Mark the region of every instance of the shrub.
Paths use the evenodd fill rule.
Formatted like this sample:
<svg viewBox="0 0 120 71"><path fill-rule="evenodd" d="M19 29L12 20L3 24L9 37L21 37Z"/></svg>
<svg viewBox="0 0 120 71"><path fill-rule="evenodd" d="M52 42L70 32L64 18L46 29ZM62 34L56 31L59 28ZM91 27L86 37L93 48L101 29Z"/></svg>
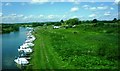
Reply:
<svg viewBox="0 0 120 71"><path fill-rule="evenodd" d="M106 54L107 49L108 51L108 46L104 43L100 44L99 43L97 54L100 56L105 56Z"/></svg>

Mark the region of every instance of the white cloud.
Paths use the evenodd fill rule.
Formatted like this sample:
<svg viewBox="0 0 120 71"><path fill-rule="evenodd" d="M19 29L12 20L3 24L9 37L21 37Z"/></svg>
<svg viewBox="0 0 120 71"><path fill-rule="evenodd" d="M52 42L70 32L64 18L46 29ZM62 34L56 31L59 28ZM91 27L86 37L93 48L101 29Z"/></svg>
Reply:
<svg viewBox="0 0 120 71"><path fill-rule="evenodd" d="M120 4L120 0L115 0L115 2L114 0L115 4Z"/></svg>
<svg viewBox="0 0 120 71"><path fill-rule="evenodd" d="M30 18L34 18L36 16L32 15L27 16Z"/></svg>
<svg viewBox="0 0 120 71"><path fill-rule="evenodd" d="M92 14L88 16L91 18L96 17L96 14Z"/></svg>
<svg viewBox="0 0 120 71"><path fill-rule="evenodd" d="M109 9L113 10L113 7L111 7L111 8L107 6L103 6L103 4L101 4L101 5L96 7L92 7L88 5L85 5L81 6L85 9L90 10L105 10L109 8Z"/></svg>
<svg viewBox="0 0 120 71"><path fill-rule="evenodd" d="M21 14L19 15L17 15L17 17L22 18L25 16Z"/></svg>
<svg viewBox="0 0 120 71"><path fill-rule="evenodd" d="M32 4L43 4L47 2L49 2L49 0L33 0L29 3Z"/></svg>
<svg viewBox="0 0 120 71"><path fill-rule="evenodd" d="M80 5L80 1L78 0L74 0L74 4L78 5L79 3Z"/></svg>
<svg viewBox="0 0 120 71"><path fill-rule="evenodd" d="M0 17L4 16L3 15L1 11L0 13Z"/></svg>
<svg viewBox="0 0 120 71"><path fill-rule="evenodd" d="M90 7L92 8L88 8L91 10L96 10L96 7Z"/></svg>
<svg viewBox="0 0 120 71"><path fill-rule="evenodd" d="M73 16L70 18L78 18L78 16Z"/></svg>
<svg viewBox="0 0 120 71"><path fill-rule="evenodd" d="M109 9L114 10L114 8L112 7Z"/></svg>
<svg viewBox="0 0 120 71"><path fill-rule="evenodd" d="M61 0L60 2L65 2L65 0Z"/></svg>
<svg viewBox="0 0 120 71"><path fill-rule="evenodd" d="M66 0L69 2L75 2L75 0ZM59 1L60 1L61 0L59 0Z"/></svg>
<svg viewBox="0 0 120 71"><path fill-rule="evenodd" d="M50 0L32 0L32 2L48 2Z"/></svg>
<svg viewBox="0 0 120 71"><path fill-rule="evenodd" d="M59 17L59 15L47 15L46 19L58 19Z"/></svg>
<svg viewBox="0 0 120 71"><path fill-rule="evenodd" d="M17 16L17 14L12 14L9 16Z"/></svg>
<svg viewBox="0 0 120 71"><path fill-rule="evenodd" d="M79 8L78 7L74 7L73 8L72 7L70 11L72 12L75 12L79 10Z"/></svg>
<svg viewBox="0 0 120 71"><path fill-rule="evenodd" d="M100 6L96 8L100 10L105 10L109 8L106 6Z"/></svg>
<svg viewBox="0 0 120 71"><path fill-rule="evenodd" d="M89 5L83 5L82 7L86 9L89 9Z"/></svg>
<svg viewBox="0 0 120 71"><path fill-rule="evenodd" d="M24 19L28 19L28 17L26 15L23 19L26 20Z"/></svg>
<svg viewBox="0 0 120 71"><path fill-rule="evenodd" d="M39 15L40 18L45 16L43 15Z"/></svg>
<svg viewBox="0 0 120 71"><path fill-rule="evenodd" d="M54 15L48 15L49 20L50 19L54 18Z"/></svg>
<svg viewBox="0 0 120 71"><path fill-rule="evenodd" d="M105 11L104 16L110 16L112 14L110 12L106 12Z"/></svg>
<svg viewBox="0 0 120 71"><path fill-rule="evenodd" d="M10 6L12 4L10 3L5 3L5 6Z"/></svg>

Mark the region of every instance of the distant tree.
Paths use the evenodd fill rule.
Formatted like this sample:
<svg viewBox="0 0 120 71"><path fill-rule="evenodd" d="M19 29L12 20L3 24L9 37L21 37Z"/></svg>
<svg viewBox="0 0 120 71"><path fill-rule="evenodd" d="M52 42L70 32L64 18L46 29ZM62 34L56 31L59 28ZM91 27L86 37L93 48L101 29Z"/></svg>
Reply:
<svg viewBox="0 0 120 71"><path fill-rule="evenodd" d="M78 18L74 18L74 25L77 25L79 23L79 19Z"/></svg>
<svg viewBox="0 0 120 71"><path fill-rule="evenodd" d="M97 19L93 19L92 23L97 23L99 21Z"/></svg>
<svg viewBox="0 0 120 71"><path fill-rule="evenodd" d="M120 20L119 18L117 22L120 22Z"/></svg>
<svg viewBox="0 0 120 71"><path fill-rule="evenodd" d="M59 22L64 23L64 21L62 20Z"/></svg>
<svg viewBox="0 0 120 71"><path fill-rule="evenodd" d="M40 23L39 26L43 26L44 24L45 23Z"/></svg>
<svg viewBox="0 0 120 71"><path fill-rule="evenodd" d="M83 21L79 21L79 24L83 23L81 22Z"/></svg>
<svg viewBox="0 0 120 71"><path fill-rule="evenodd" d="M14 31L19 31L19 25L18 24L14 24L16 25L12 25L14 26L12 27Z"/></svg>
<svg viewBox="0 0 120 71"><path fill-rule="evenodd" d="M91 20L86 20L85 23L91 23Z"/></svg>
<svg viewBox="0 0 120 71"><path fill-rule="evenodd" d="M41 26L41 23L37 22L33 22L32 24L32 28L33 27Z"/></svg>
<svg viewBox="0 0 120 71"><path fill-rule="evenodd" d="M60 26L62 24L59 22L54 22L55 27L56 26Z"/></svg>
<svg viewBox="0 0 120 71"><path fill-rule="evenodd" d="M117 20L115 17L113 20L114 23L118 21Z"/></svg>
<svg viewBox="0 0 120 71"><path fill-rule="evenodd" d="M77 18L72 18L74 19L70 19L66 21L66 24L71 25L77 25L79 23L79 19Z"/></svg>

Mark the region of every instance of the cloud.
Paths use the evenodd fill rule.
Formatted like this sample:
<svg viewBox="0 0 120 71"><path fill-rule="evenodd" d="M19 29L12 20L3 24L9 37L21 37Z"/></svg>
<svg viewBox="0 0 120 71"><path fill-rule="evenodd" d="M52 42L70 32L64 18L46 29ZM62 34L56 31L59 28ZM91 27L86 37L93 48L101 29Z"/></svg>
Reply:
<svg viewBox="0 0 120 71"><path fill-rule="evenodd" d="M23 20L25 16L21 14L11 14L7 15L3 15L2 17L2 21L5 22L16 22L23 21Z"/></svg>
<svg viewBox="0 0 120 71"><path fill-rule="evenodd" d="M49 20L54 19L60 19L59 15L47 15L45 18Z"/></svg>
<svg viewBox="0 0 120 71"><path fill-rule="evenodd" d="M120 0L115 0L114 3L116 4L120 4Z"/></svg>
<svg viewBox="0 0 120 71"><path fill-rule="evenodd" d="M110 16L112 14L110 12L106 12L105 11L104 16Z"/></svg>
<svg viewBox="0 0 120 71"><path fill-rule="evenodd" d="M72 7L70 11L72 12L75 12L79 10L79 8L78 7L74 7L73 8Z"/></svg>
<svg viewBox="0 0 120 71"><path fill-rule="evenodd" d="M104 10L108 9L108 6L100 6L96 8L100 10Z"/></svg>
<svg viewBox="0 0 120 71"><path fill-rule="evenodd" d="M89 5L83 5L82 7L85 9L89 9Z"/></svg>
<svg viewBox="0 0 120 71"><path fill-rule="evenodd" d="M113 10L112 6L111 8L107 6L103 6L103 4L100 5L102 6L92 7L88 5L85 5L81 6L85 9L90 10L105 10L109 8L112 10Z"/></svg>
<svg viewBox="0 0 120 71"><path fill-rule="evenodd" d="M53 19L54 17L54 15L48 15L48 19Z"/></svg>
<svg viewBox="0 0 120 71"><path fill-rule="evenodd" d="M11 3L5 3L5 6L11 6Z"/></svg>
<svg viewBox="0 0 120 71"><path fill-rule="evenodd" d="M79 3L80 5L80 1L78 0L74 0L74 4L78 5Z"/></svg>
<svg viewBox="0 0 120 71"><path fill-rule="evenodd" d="M88 9L92 10L96 10L96 7L91 7Z"/></svg>
<svg viewBox="0 0 120 71"><path fill-rule="evenodd" d="M48 2L50 0L32 0L32 2Z"/></svg>
<svg viewBox="0 0 120 71"><path fill-rule="evenodd" d="M16 14L8 14L10 15L6 15L2 17L3 22L9 22L7 23L14 22L40 22L43 21L41 22L50 21L59 21L61 17L60 15L41 15L43 14L37 15L30 15Z"/></svg>
<svg viewBox="0 0 120 71"><path fill-rule="evenodd" d="M96 17L96 14L92 14L88 16L91 18Z"/></svg>
<svg viewBox="0 0 120 71"><path fill-rule="evenodd" d="M0 13L0 17L4 16L3 15L1 11Z"/></svg>
<svg viewBox="0 0 120 71"><path fill-rule="evenodd" d="M114 8L112 7L109 9L114 10Z"/></svg>
<svg viewBox="0 0 120 71"><path fill-rule="evenodd" d="M17 14L10 14L10 16L17 16Z"/></svg>
<svg viewBox="0 0 120 71"><path fill-rule="evenodd" d="M39 15L40 16L37 16L41 18L45 16L43 15Z"/></svg>
<svg viewBox="0 0 120 71"><path fill-rule="evenodd" d="M43 4L47 2L49 2L49 0L33 0L29 3L32 4Z"/></svg>
<svg viewBox="0 0 120 71"><path fill-rule="evenodd" d="M70 18L78 18L78 16L73 16Z"/></svg>
<svg viewBox="0 0 120 71"><path fill-rule="evenodd" d="M19 18L24 18L24 15L20 14L20 15L15 16Z"/></svg>

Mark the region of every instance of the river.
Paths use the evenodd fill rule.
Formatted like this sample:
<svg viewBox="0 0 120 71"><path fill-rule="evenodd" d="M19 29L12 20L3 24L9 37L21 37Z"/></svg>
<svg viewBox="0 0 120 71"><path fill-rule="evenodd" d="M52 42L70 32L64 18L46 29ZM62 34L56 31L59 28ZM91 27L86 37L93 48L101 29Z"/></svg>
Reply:
<svg viewBox="0 0 120 71"><path fill-rule="evenodd" d="M27 30L25 28L21 27L20 26L20 31L16 32L12 32L8 34L6 34L0 35L1 36L2 36L1 38L0 36L0 40L2 38L2 67L3 71L5 69L16 69L17 70L18 69L14 61L16 55L17 57L18 55L18 51L17 50L19 46L23 44L26 38L26 34Z"/></svg>

